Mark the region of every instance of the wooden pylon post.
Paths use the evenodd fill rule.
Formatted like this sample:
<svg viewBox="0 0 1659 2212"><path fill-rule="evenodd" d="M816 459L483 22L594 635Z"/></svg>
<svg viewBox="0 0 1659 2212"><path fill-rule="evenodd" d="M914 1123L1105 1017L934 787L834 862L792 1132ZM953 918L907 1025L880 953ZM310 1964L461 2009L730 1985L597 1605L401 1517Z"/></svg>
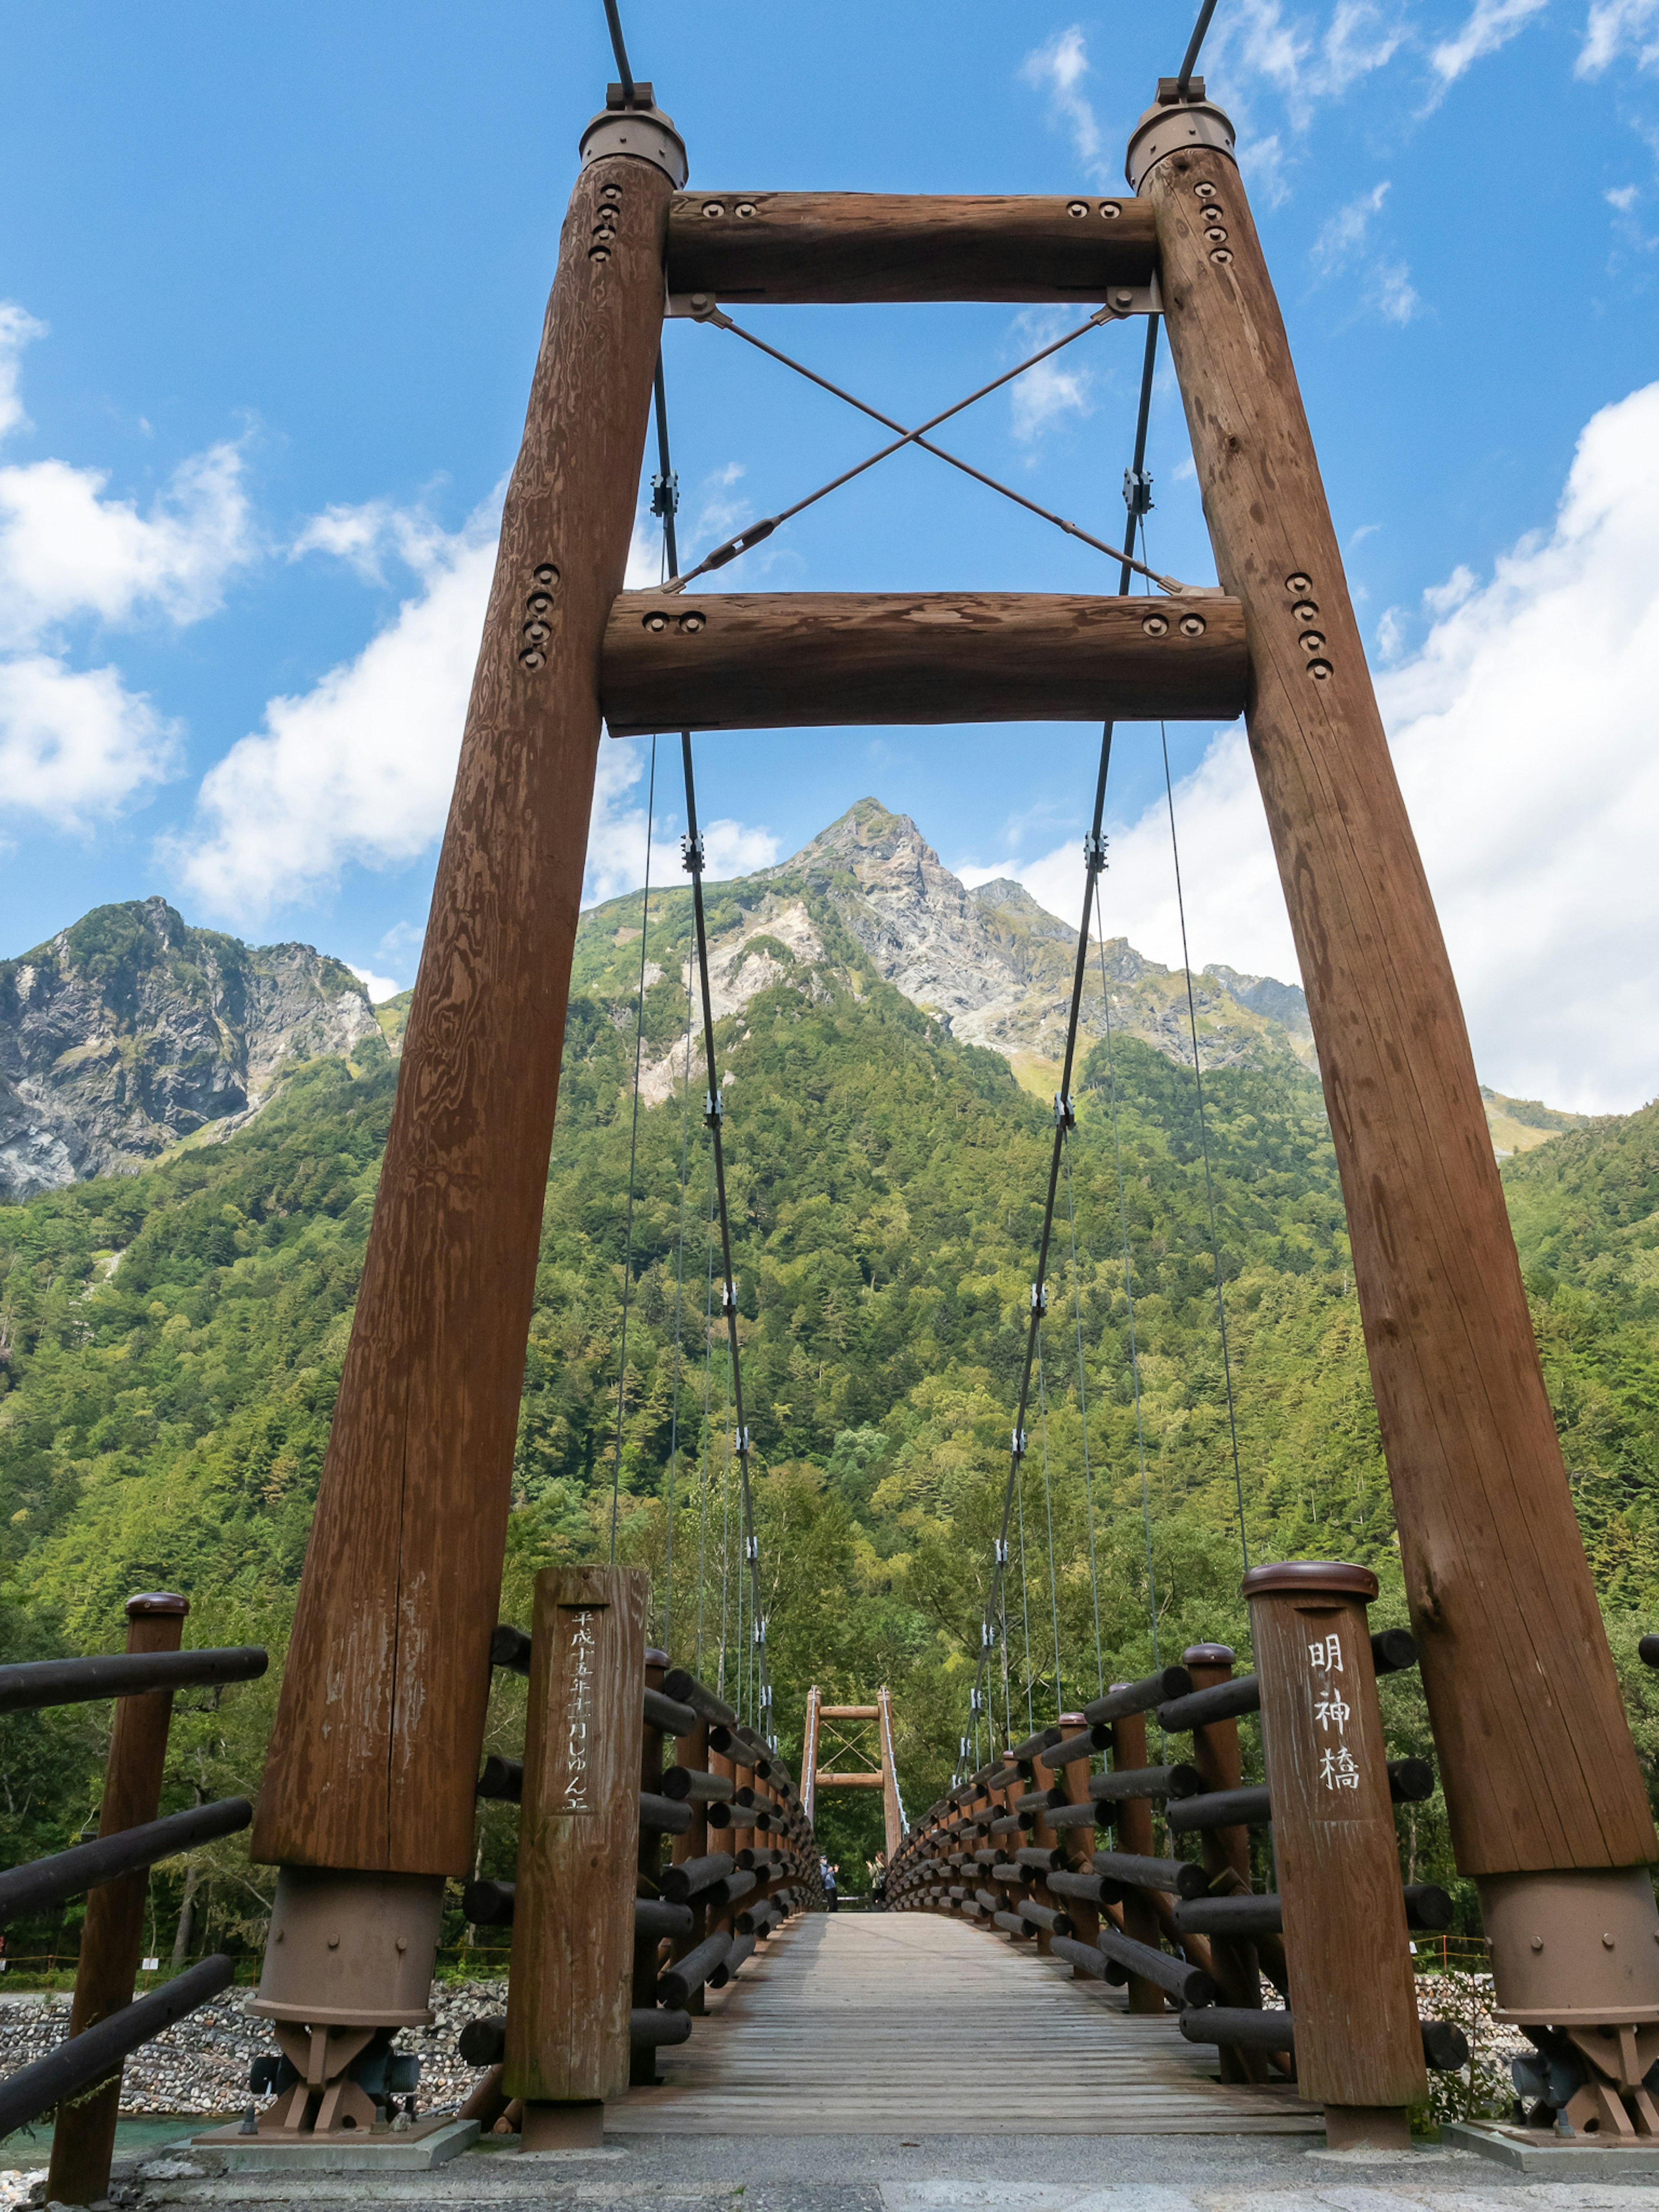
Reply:
<svg viewBox="0 0 1659 2212"><path fill-rule="evenodd" d="M1619 2020L1659 2020L1659 1921L1645 1865L1659 1850L1571 1501L1455 981L1382 726L1284 328L1232 150L1232 128L1195 78L1185 100L1170 79L1130 139L1128 179L1156 216L1164 307L1222 586L1243 603L1251 665L1246 720L1308 998L1351 1233L1356 1280L1412 1609L1458 1865L1479 1881L1501 2002L1522 2001L1528 2019L1588 2017L1615 1998Z"/></svg>
<svg viewBox="0 0 1659 2212"><path fill-rule="evenodd" d="M466 1872L522 1376L601 721L597 685L604 624L623 580L664 305L662 263L669 198L685 173L684 149L666 118L616 94L583 137L582 167L565 219L521 447L507 495L496 567L406 1039L394 1113L253 1837L254 1856L281 1864L270 1945L283 1944L281 1997L267 1988L265 2009L295 2020L339 2006L325 1942L340 1910L377 1929L347 2008L363 2021L410 2019L410 1991L428 1988L443 1878ZM296 1910L305 1869L352 1870L325 1912Z"/></svg>
<svg viewBox="0 0 1659 2212"><path fill-rule="evenodd" d="M896 1777L890 1693L885 1684L878 1689L877 1704L879 1732L885 1854L889 1865L902 1843L904 1833L903 1817Z"/></svg>

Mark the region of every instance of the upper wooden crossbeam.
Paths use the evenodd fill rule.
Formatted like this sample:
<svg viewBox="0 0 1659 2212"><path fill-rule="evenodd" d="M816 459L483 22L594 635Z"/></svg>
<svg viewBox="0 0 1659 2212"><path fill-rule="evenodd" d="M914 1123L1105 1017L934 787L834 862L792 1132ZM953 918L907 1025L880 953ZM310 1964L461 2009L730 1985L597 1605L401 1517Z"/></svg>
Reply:
<svg viewBox="0 0 1659 2212"><path fill-rule="evenodd" d="M1158 263L1152 210L1132 196L1123 198L715 191L678 193L670 204L666 283L672 295L704 294L725 302L991 301L1108 303L1114 288L1146 285Z"/></svg>
<svg viewBox="0 0 1659 2212"><path fill-rule="evenodd" d="M613 736L674 730L1021 720L1231 720L1243 710L1248 663L1241 606L1218 595L1194 598L997 593L674 595L628 591L615 599L605 632L600 686L604 714Z"/></svg>

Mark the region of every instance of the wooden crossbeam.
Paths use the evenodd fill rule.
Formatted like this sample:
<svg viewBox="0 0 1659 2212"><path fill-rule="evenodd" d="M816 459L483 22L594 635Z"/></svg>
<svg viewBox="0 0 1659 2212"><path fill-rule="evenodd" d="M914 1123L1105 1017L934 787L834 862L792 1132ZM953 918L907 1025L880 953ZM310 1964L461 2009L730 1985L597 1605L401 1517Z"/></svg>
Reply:
<svg viewBox="0 0 1659 2212"><path fill-rule="evenodd" d="M1232 599L997 593L853 594L708 594L692 599L653 592L622 592L613 604L605 637L600 697L613 737L672 730L1017 720L1231 720L1243 710L1248 665L1242 608Z"/></svg>
<svg viewBox="0 0 1659 2212"><path fill-rule="evenodd" d="M878 1706L872 1705L842 1705L836 1706L823 1705L820 1707L820 1717L826 1719L848 1719L870 1720L878 1717Z"/></svg>
<svg viewBox="0 0 1659 2212"><path fill-rule="evenodd" d="M705 293L726 301L811 302L971 301L1109 302L1112 288L1147 284L1156 266L1155 221L1149 208L1132 198L981 197L715 191L678 193L670 205L666 276L671 295Z"/></svg>
<svg viewBox="0 0 1659 2212"><path fill-rule="evenodd" d="M815 1778L819 1787L858 1787L878 1789L883 1787L884 1778L880 1771L842 1772L823 1769L818 1771Z"/></svg>

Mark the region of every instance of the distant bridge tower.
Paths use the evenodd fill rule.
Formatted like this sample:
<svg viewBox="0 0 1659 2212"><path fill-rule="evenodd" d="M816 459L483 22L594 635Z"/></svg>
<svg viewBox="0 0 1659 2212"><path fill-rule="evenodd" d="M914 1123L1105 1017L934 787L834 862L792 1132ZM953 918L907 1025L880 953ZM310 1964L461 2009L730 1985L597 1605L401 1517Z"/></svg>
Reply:
<svg viewBox="0 0 1659 2212"><path fill-rule="evenodd" d="M873 1705L827 1705L817 1685L809 1689L802 1761L802 1794L807 1819L813 1820L817 1788L879 1788L883 1793L886 1855L890 1862L905 1837L907 1826L895 1764L890 1692L883 1686ZM868 1741L872 1725L876 1739L873 1747Z"/></svg>

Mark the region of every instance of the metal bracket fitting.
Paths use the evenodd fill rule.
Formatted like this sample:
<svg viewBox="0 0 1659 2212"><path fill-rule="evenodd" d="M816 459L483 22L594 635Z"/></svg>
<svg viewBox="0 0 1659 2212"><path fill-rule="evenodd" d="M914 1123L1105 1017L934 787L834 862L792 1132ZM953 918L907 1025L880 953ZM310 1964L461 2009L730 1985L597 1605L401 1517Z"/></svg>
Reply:
<svg viewBox="0 0 1659 2212"><path fill-rule="evenodd" d="M1183 100L1177 97L1174 80L1161 80L1158 101L1143 114L1132 134L1126 155L1126 175L1133 191L1139 192L1148 173L1158 162L1177 152L1206 149L1219 152L1236 161L1234 128L1224 112L1203 98L1203 80L1194 78L1188 89L1194 96Z"/></svg>
<svg viewBox="0 0 1659 2212"><path fill-rule="evenodd" d="M1069 1132L1076 1128L1075 1101L1061 1094L1055 1094L1053 1102L1054 1115L1056 1127Z"/></svg>
<svg viewBox="0 0 1659 2212"><path fill-rule="evenodd" d="M731 320L720 307L714 294L705 292L671 293L667 295L666 316L671 319L688 319L726 326Z"/></svg>
<svg viewBox="0 0 1659 2212"><path fill-rule="evenodd" d="M636 103L632 108L620 106L620 87L611 87L618 101L592 119L581 135L579 148L580 166L585 168L599 159L621 155L649 161L668 176L677 189L684 187L690 173L686 149L671 118L652 103L652 86L639 82L635 87Z"/></svg>
<svg viewBox="0 0 1659 2212"><path fill-rule="evenodd" d="M1085 836L1083 849L1086 872L1092 876L1106 867L1108 842L1104 836L1091 833Z"/></svg>
<svg viewBox="0 0 1659 2212"><path fill-rule="evenodd" d="M1139 315L1163 313L1162 295L1156 270L1144 284L1114 286L1106 297L1105 312L1113 319L1127 319Z"/></svg>
<svg viewBox="0 0 1659 2212"><path fill-rule="evenodd" d="M684 872L695 876L700 874L704 866L704 844L701 836L694 838L684 834L680 840L681 864Z"/></svg>

